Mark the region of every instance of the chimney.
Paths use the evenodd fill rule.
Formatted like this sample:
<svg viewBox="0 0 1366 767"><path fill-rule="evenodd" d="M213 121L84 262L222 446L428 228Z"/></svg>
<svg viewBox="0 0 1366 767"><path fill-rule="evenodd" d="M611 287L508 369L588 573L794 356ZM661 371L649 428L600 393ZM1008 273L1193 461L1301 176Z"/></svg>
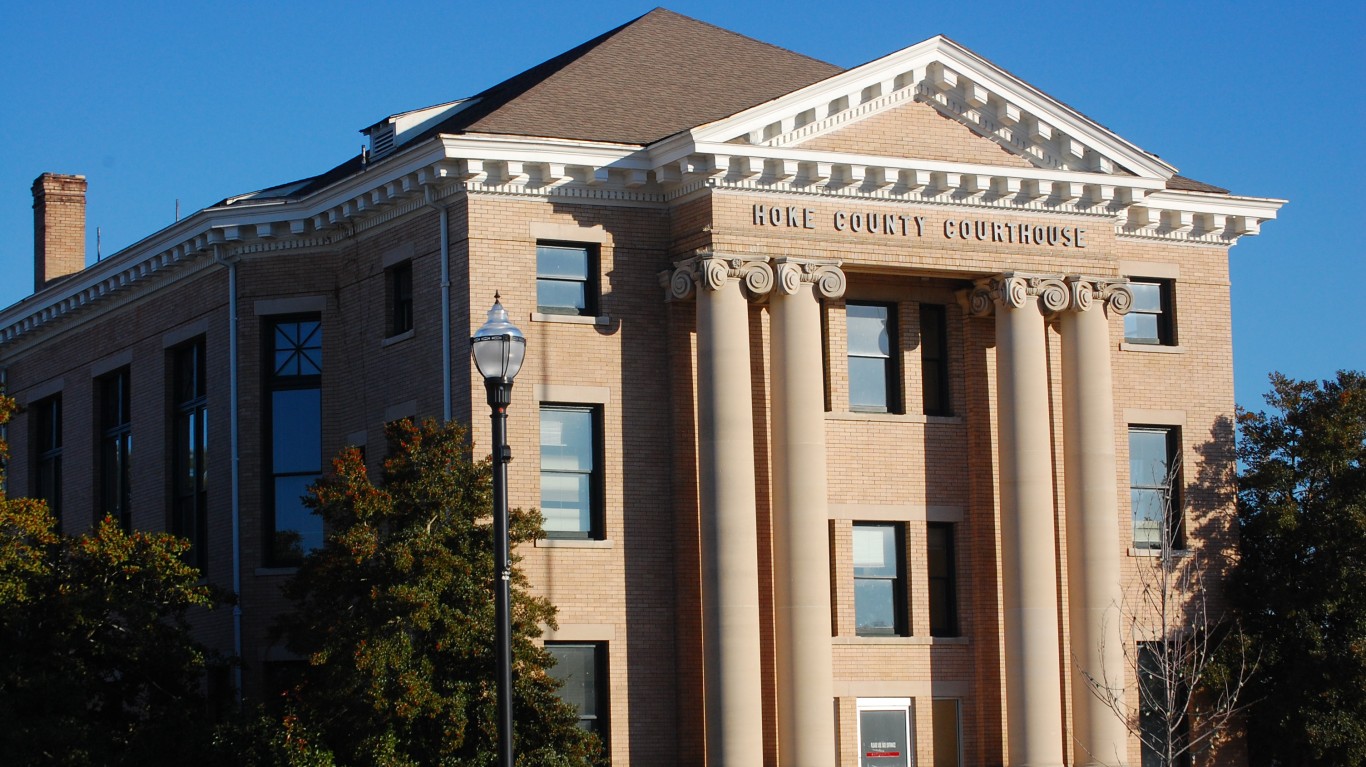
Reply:
<svg viewBox="0 0 1366 767"><path fill-rule="evenodd" d="M44 173L34 181L32 188L33 195L35 244L34 275L35 292L42 290L48 283L60 277L80 271L85 267L85 213L87 182L84 176Z"/></svg>

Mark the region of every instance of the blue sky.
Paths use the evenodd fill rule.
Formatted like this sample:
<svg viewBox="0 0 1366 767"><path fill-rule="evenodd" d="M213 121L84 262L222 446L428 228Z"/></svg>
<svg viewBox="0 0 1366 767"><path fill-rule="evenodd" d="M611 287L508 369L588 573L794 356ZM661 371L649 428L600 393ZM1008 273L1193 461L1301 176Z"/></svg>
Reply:
<svg viewBox="0 0 1366 767"><path fill-rule="evenodd" d="M0 33L0 306L9 306L32 289L31 182L44 171L87 175L89 259L94 259L96 226L107 256L173 222L177 199L186 215L227 196L315 174L357 152L363 139L358 130L392 113L464 97L652 9L652 3L605 0L590 3L330 2L53 2L11 4ZM1236 390L1239 404L1260 409L1268 371L1279 370L1298 378L1325 378L1341 368L1366 368L1366 221L1355 198L1366 172L1358 133L1366 115L1366 3L1226 3L818 2L754 3L676 0L672 10L848 68L941 33L949 36L1196 178L1248 195L1290 199L1279 218L1232 249Z"/></svg>

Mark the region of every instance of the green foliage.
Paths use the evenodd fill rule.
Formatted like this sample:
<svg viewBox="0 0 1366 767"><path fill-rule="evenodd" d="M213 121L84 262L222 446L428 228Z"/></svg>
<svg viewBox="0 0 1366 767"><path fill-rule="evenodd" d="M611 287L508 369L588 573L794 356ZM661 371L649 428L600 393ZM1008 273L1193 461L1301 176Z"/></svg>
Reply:
<svg viewBox="0 0 1366 767"><path fill-rule="evenodd" d="M372 483L358 450L345 450L334 462L334 476L318 483L309 504L324 518L329 533L324 547L310 555L284 591L296 607L280 624L287 646L310 663L287 708L297 724L319 734L319 746L345 765L482 765L495 763L496 746L493 572L490 463L472 462L463 430L430 422L417 426L406 420L389 426L390 454L381 484ZM545 672L554 661L534 641L542 624L553 625L555 611L546 599L530 594L525 577L515 566L512 584L516 764L526 767L568 767L596 763L597 739L577 728L577 714L556 696L557 682ZM541 530L538 513L513 511L510 532L513 543L531 541Z"/></svg>
<svg viewBox="0 0 1366 767"><path fill-rule="evenodd" d="M1366 463L1366 375L1345 371L1321 384L1272 375L1273 392L1267 396L1271 412L1240 412L1240 482L1241 560L1236 576L1238 605L1251 642L1262 652L1261 670L1253 696L1261 699L1252 711L1250 751L1257 762L1292 765L1311 764L1354 765L1366 763Z"/></svg>
<svg viewBox="0 0 1366 767"><path fill-rule="evenodd" d="M170 535L124 532L109 518L79 537L61 535L42 501L0 498L0 659L0 751L6 763L30 765L153 765L177 763L207 743L199 681L204 669L204 651L190 639L186 615L191 608L211 606L210 589L199 584L199 572L182 561L187 543ZM15 404L0 394L0 424L6 422Z"/></svg>

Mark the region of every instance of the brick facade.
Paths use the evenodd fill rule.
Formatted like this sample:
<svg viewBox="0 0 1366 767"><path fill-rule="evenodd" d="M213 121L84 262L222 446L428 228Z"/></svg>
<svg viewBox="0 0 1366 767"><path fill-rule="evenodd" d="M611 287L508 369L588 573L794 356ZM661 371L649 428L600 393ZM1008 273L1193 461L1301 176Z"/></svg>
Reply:
<svg viewBox="0 0 1366 767"><path fill-rule="evenodd" d="M260 696L265 663L290 659L267 635L271 618L285 607L278 589L291 570L271 567L266 554L263 333L271 316L316 312L323 326L322 455L359 442L375 467L383 458L383 422L400 416L440 417L448 374L453 419L470 424L476 456L488 453L490 428L479 375L469 362L467 338L482 322L495 290L527 338L528 353L509 410L511 504L540 505L539 401L590 404L600 409L604 496L599 537L541 541L518 552L532 584L558 607L560 628L548 639L606 643L611 758L617 765L691 765L704 763L702 519L698 472L696 311L690 302L667 300L659 275L695 253L837 260L848 280L844 295L822 302L833 672L838 765L858 766L859 699L910 698L915 764L959 764L935 751L934 699L958 701L962 764L998 765L1008 761L1000 485L995 319L970 314L967 296L979 280L1006 273L1166 278L1174 286L1175 344L1126 344L1122 317L1108 316L1120 540L1113 541L1128 593L1137 588L1146 552L1131 547L1127 429L1133 424L1179 427L1189 549L1216 564L1234 540L1231 494L1233 400L1227 243L1133 235L1110 208L1057 205L985 205L979 197L910 198L848 193L837 197L741 183L668 187L662 170L640 196L629 186L607 195L571 176L577 196L509 187L512 169L501 165L505 177L426 180L410 174L382 196L389 204L350 212L355 222L336 226L323 215L255 237L249 227L171 247L140 284L49 322L21 324L50 298L37 294L0 320L24 331L0 337L8 390L25 406L58 394L63 401L64 529L77 532L91 524L97 503L93 383L112 368L131 371L134 456L133 519L139 529L167 529L168 353L183 342L202 337L208 353L210 520L207 578L218 585L231 582L229 372L238 374L244 694ZM800 151L864 154L1030 171L1036 164L918 100L795 143ZM759 547L750 564L760 576L764 764L780 764L774 585L770 308L751 302L749 332ZM860 522L898 522L904 555L906 636L860 637L855 628L854 525ZM894 306L897 412L871 413L851 409L846 306L860 300ZM584 319L537 313L536 244L581 241L596 254L597 315ZM1051 432L1063 722L1070 722L1068 609L1060 335L1050 319L1046 348ZM928 524L953 525L958 636L931 637ZM920 305L942 305L946 322L949 415L923 414ZM391 337L386 266L412 264L414 328ZM32 493L31 417L21 410L11 425L10 494ZM442 370L441 210L445 212L451 319L450 370ZM231 618L225 609L198 618L198 631L211 645L232 648ZM229 356L229 267L237 272L237 359ZM70 226L46 185L47 212L39 239ZM401 190L430 188L425 203ZM1138 743L1130 737L1128 759L1139 763Z"/></svg>

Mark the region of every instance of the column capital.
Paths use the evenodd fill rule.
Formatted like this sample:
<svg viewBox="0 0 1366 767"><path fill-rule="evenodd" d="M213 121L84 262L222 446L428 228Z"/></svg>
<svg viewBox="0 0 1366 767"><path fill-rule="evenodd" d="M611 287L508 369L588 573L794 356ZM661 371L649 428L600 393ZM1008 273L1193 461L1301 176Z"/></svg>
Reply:
<svg viewBox="0 0 1366 767"><path fill-rule="evenodd" d="M997 306L1019 309L1024 306L1030 297L1037 297L1042 311L1049 315L1067 311L1086 311L1095 304L1108 305L1110 310L1120 315L1127 314L1132 304L1132 294L1127 286L1127 278L1099 277L1075 274L1069 275L1032 274L1015 272L1007 272L977 281L969 296L969 311L974 316L990 316Z"/></svg>
<svg viewBox="0 0 1366 767"><path fill-rule="evenodd" d="M1128 286L1128 278L1099 277L1076 274L1066 276L1064 280L1068 288L1070 305L1066 308L1078 311L1087 311L1097 302L1102 306L1108 305L1109 310L1119 315L1127 314L1132 305L1132 294Z"/></svg>
<svg viewBox="0 0 1366 767"><path fill-rule="evenodd" d="M776 291L784 295L795 295L803 284L808 284L826 298L835 299L843 296L846 288L846 279L838 260L814 259L783 256L772 259L772 267L776 277Z"/></svg>
<svg viewBox="0 0 1366 767"><path fill-rule="evenodd" d="M692 257L675 263L675 270L665 272L661 275L667 282L669 298L673 300L687 300L695 296L699 288L713 291L720 290L730 280L740 281L750 299L765 295L773 289L775 279L773 270L766 257L742 255L724 255L702 250Z"/></svg>
<svg viewBox="0 0 1366 767"><path fill-rule="evenodd" d="M1031 298L1038 298L1041 310L1046 314L1059 311L1067 307L1070 302L1069 290L1061 275L1035 274L1016 272L1008 272L978 280L969 297L969 311L974 316L990 316L998 307L1017 309L1024 308Z"/></svg>

